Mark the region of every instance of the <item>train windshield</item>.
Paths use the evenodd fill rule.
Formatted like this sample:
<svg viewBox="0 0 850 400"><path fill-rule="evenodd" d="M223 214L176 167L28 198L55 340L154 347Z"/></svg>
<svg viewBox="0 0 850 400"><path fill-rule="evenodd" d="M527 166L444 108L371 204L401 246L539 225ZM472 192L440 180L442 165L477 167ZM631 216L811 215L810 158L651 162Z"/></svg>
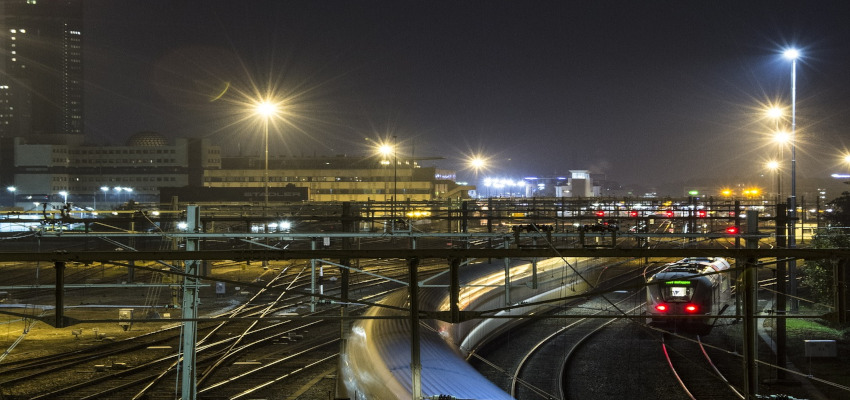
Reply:
<svg viewBox="0 0 850 400"><path fill-rule="evenodd" d="M662 285L661 292L665 301L670 302L685 302L690 301L693 295L693 289L689 281L667 281Z"/></svg>

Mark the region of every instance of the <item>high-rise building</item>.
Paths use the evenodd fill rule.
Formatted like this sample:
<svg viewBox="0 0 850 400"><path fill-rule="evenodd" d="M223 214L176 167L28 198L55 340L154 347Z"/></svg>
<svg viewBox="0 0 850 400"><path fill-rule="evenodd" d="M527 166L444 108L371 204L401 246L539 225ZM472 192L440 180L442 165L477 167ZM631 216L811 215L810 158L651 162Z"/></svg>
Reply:
<svg viewBox="0 0 850 400"><path fill-rule="evenodd" d="M82 0L1 0L0 5L0 137L30 137L34 135L83 134L83 11Z"/></svg>

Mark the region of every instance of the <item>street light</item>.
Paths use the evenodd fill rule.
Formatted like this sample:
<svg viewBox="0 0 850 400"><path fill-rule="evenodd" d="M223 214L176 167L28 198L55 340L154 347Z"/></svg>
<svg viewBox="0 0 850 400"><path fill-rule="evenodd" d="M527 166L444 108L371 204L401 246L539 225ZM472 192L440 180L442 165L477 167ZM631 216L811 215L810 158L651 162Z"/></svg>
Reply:
<svg viewBox="0 0 850 400"><path fill-rule="evenodd" d="M9 186L5 189L7 189L7 191L11 193L12 200L11 205L14 206L15 206L16 200L16 192L17 188L14 186Z"/></svg>
<svg viewBox="0 0 850 400"><path fill-rule="evenodd" d="M778 205L781 201L781 184L780 165L779 161L773 160L767 162L766 167L770 170L774 172L776 177L776 191L777 197L776 202Z"/></svg>
<svg viewBox="0 0 850 400"><path fill-rule="evenodd" d="M100 189L102 191L104 195L104 200L103 198L104 203L107 203L108 201L107 195L110 189L108 186L101 186Z"/></svg>
<svg viewBox="0 0 850 400"><path fill-rule="evenodd" d="M782 109L778 106L774 106L769 108L766 112L767 116L777 121L777 125L778 123L778 119L782 117L784 113Z"/></svg>
<svg viewBox="0 0 850 400"><path fill-rule="evenodd" d="M783 54L785 58L792 61L791 82L791 95L792 111L791 134L790 138L791 148L791 191L789 203L788 234L788 248L796 248L796 141L796 63L800 55L797 49L792 48L786 50ZM792 258L789 262L788 277L790 284L789 291L792 298L792 312L798 311L798 303L794 299L796 295L796 260Z"/></svg>
<svg viewBox="0 0 850 400"><path fill-rule="evenodd" d="M482 169L486 167L486 160L479 156L473 156L469 161L469 165L473 170L475 179L477 178L479 173ZM479 197L480 199L480 194Z"/></svg>
<svg viewBox="0 0 850 400"><path fill-rule="evenodd" d="M60 191L59 194L63 196L63 200L64 204L66 204L68 203L67 199L68 195L68 192L66 191Z"/></svg>
<svg viewBox="0 0 850 400"><path fill-rule="evenodd" d="M270 118L276 115L278 111L278 104L271 102L267 100L263 100L255 105L255 112L262 117L263 125L264 147L264 209L268 209L269 203L269 173L268 169L269 149L269 122Z"/></svg>

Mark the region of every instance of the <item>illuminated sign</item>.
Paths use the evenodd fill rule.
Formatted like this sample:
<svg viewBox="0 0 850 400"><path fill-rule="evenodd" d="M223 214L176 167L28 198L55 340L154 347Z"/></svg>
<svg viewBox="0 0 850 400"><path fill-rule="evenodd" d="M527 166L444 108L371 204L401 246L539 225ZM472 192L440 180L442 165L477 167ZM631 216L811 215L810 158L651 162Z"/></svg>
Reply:
<svg viewBox="0 0 850 400"><path fill-rule="evenodd" d="M666 281L665 284L670 285L689 285L692 283L689 281L680 281L676 280L678 281Z"/></svg>

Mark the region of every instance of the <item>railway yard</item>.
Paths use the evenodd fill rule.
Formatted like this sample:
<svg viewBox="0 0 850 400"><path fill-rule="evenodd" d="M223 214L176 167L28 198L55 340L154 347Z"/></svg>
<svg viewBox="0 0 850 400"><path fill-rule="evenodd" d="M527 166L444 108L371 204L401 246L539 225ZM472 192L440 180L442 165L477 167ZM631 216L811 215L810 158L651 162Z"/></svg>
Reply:
<svg viewBox="0 0 850 400"><path fill-rule="evenodd" d="M476 382L451 383L452 370L440 370L436 365L454 366L451 356L466 360L486 380L515 399L745 399L745 328L739 299L729 305L708 334L673 332L646 324L646 280L666 264L678 260L681 256L637 257L559 257L469 258L460 270L459 306L472 317L447 316L449 295L452 258L426 257L414 264L402 258L381 256L380 250L401 248L458 250L493 248L494 239L418 238L375 235L357 239L357 249L374 249L376 256L321 263L318 293L311 294L312 262L302 256L266 260L208 260L204 266L204 277L198 290L197 330L192 333L196 357L193 370L199 399L388 399L409 397L411 347L409 334L407 280L418 279L423 303L419 322L423 336L422 383L424 396L453 395L456 385L476 386ZM56 276L53 263L40 261L3 262L3 285L17 287L2 293L0 324L0 399L171 399L179 397L181 338L180 284L161 261L67 262L64 264L64 315L70 323L62 328L53 327ZM788 365L776 367L775 270L767 263L757 269L757 387L750 387L762 398L833 399L850 397L850 348L845 330L836 329L817 317L822 313L804 301L788 330ZM735 249L735 238L662 238L651 241L623 234L621 245L673 249ZM803 340L835 341L835 357L805 357ZM555 239L562 248L606 242L609 232ZM521 238L516 228L504 238L531 250L550 238L538 231ZM292 240L269 243L272 248L303 248L311 243ZM375 369L368 373L350 369L365 362ZM381 377L376 389L369 386L367 376ZM433 339L451 345L444 350L433 347ZM503 281L509 273L513 282L508 294ZM402 392L381 392L382 383ZM769 238L758 246L772 247ZM381 336L384 341L361 340ZM262 248L260 239L250 245ZM88 241L85 249L97 250Z"/></svg>

